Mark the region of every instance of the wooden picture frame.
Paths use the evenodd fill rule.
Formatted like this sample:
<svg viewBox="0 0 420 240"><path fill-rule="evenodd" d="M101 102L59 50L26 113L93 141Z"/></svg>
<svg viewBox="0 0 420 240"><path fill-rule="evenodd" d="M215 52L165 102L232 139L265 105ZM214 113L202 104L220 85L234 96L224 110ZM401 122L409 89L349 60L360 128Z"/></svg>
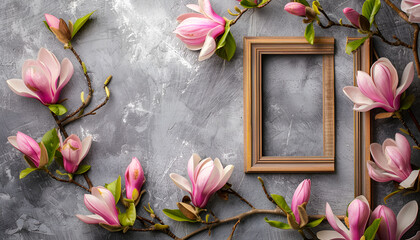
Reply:
<svg viewBox="0 0 420 240"><path fill-rule="evenodd" d="M244 147L245 169L245 173L264 173L273 172L277 173L292 172L333 172L335 169L335 126L334 103L334 38L325 37L321 38L315 38L313 45L309 44L304 37L244 37L244 44ZM262 104L261 96L262 66L262 54L281 54L294 55L298 54L313 55L322 55L323 67L322 75L323 83L323 156L262 156L262 116L261 112Z"/></svg>
<svg viewBox="0 0 420 240"><path fill-rule="evenodd" d="M370 111L363 113L354 111L354 188L355 196L364 195L372 207L372 193L371 180L367 168L367 161L371 160L370 150L372 123ZM353 75L353 85L357 87L357 82L356 77L357 71L363 71L370 74L370 69L372 62L371 39L367 39L364 44L353 53L354 74ZM362 38L347 38L347 41L354 41Z"/></svg>

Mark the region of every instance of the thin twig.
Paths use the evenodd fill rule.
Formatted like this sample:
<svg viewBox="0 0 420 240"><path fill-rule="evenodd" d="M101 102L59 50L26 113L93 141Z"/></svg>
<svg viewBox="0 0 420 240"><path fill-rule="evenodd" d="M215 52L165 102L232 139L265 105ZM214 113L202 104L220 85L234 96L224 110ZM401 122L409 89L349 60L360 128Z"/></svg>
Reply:
<svg viewBox="0 0 420 240"><path fill-rule="evenodd" d="M264 192L268 200L272 202L273 204L277 205L273 198L270 196L265 186L265 184L261 177L258 177L258 179L260 182Z"/></svg>
<svg viewBox="0 0 420 240"><path fill-rule="evenodd" d="M402 117L401 114L395 114L396 118L398 118L408 133L409 135L413 140L418 147L420 147L420 145L416 138L414 136L406 123Z"/></svg>
<svg viewBox="0 0 420 240"><path fill-rule="evenodd" d="M152 225L156 224L153 222L153 221L146 218L142 217L138 215L135 217L141 221L147 222Z"/></svg>
<svg viewBox="0 0 420 240"><path fill-rule="evenodd" d="M64 126L74 121L87 116L90 115L95 115L97 110L104 106L108 101L109 99L109 97L106 97L104 101L92 110L89 112L81 115L75 116L72 117L72 118L65 120L67 121L62 122L63 127Z"/></svg>
<svg viewBox="0 0 420 240"><path fill-rule="evenodd" d="M309 228L305 228L307 232L311 235L313 240L319 240L314 232Z"/></svg>
<svg viewBox="0 0 420 240"><path fill-rule="evenodd" d="M231 233L227 240L231 240L232 239L237 226L241 221L241 219L238 219L238 220L234 225L232 228L232 232Z"/></svg>
<svg viewBox="0 0 420 240"><path fill-rule="evenodd" d="M249 10L249 8L244 8L246 9L242 9L241 12L237 15L235 19L230 22L229 26L231 26L235 24L241 17L243 14ZM269 0L262 5L257 7L258 8L262 8L269 4L272 1L270 0Z"/></svg>
<svg viewBox="0 0 420 240"><path fill-rule="evenodd" d="M252 208L253 209L255 209L255 207L244 198L239 194L231 188L230 187L227 191L226 189L226 192L232 194L236 196L242 201Z"/></svg>
<svg viewBox="0 0 420 240"><path fill-rule="evenodd" d="M90 192L90 190L84 186L72 179L68 179L70 180L60 178L51 173L48 169L45 168L44 171L49 174L50 177L58 181L63 182L72 183L78 186L79 187L80 187L89 192Z"/></svg>
<svg viewBox="0 0 420 240"><path fill-rule="evenodd" d="M409 114L412 120L416 126L419 132L420 132L420 125L411 109L408 109Z"/></svg>
<svg viewBox="0 0 420 240"><path fill-rule="evenodd" d="M59 128L61 132L64 136L66 139L68 136L68 134L58 118L58 117L55 113L51 112L51 113L53 117L56 122L56 123Z"/></svg>

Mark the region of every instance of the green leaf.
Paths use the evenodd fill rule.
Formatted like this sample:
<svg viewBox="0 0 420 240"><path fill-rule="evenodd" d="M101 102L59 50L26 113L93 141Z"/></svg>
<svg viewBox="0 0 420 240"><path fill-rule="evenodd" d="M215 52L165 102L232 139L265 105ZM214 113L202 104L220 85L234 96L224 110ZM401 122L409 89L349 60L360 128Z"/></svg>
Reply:
<svg viewBox="0 0 420 240"><path fill-rule="evenodd" d="M136 219L136 209L134 203L130 203L130 205L128 209L127 209L125 213L120 213L118 216L119 221L121 225L126 226L133 226Z"/></svg>
<svg viewBox="0 0 420 240"><path fill-rule="evenodd" d="M289 224L278 221L270 220L266 217L264 219L270 226L275 227L281 229L291 229L291 226Z"/></svg>
<svg viewBox="0 0 420 240"><path fill-rule="evenodd" d="M63 168L64 168L63 160L61 152L57 151L56 150L55 157L56 158L54 158L57 164Z"/></svg>
<svg viewBox="0 0 420 240"><path fill-rule="evenodd" d="M374 240L377 231L380 225L381 219L375 219L371 225L367 228L363 236L365 237L365 240Z"/></svg>
<svg viewBox="0 0 420 240"><path fill-rule="evenodd" d="M318 226L323 221L325 217L323 217L321 218L308 223L305 227L310 228L312 228Z"/></svg>
<svg viewBox="0 0 420 240"><path fill-rule="evenodd" d="M51 112L55 113L58 116L60 116L66 113L67 111L67 110L63 105L59 104L52 104L48 106Z"/></svg>
<svg viewBox="0 0 420 240"><path fill-rule="evenodd" d="M193 220L188 218L184 215L182 213L179 209L163 209L163 213L168 217L176 221L183 222L196 222L196 220Z"/></svg>
<svg viewBox="0 0 420 240"><path fill-rule="evenodd" d="M304 35L307 41L312 45L313 45L315 36L315 32L314 30L313 23L311 23L307 25Z"/></svg>
<svg viewBox="0 0 420 240"><path fill-rule="evenodd" d="M63 176L68 176L69 179L73 179L73 174L69 173L62 173L61 171L57 170L56 169L56 173Z"/></svg>
<svg viewBox="0 0 420 240"><path fill-rule="evenodd" d="M283 196L274 194L271 194L271 196L276 203L283 211L284 212L294 216L293 212L292 211L286 202Z"/></svg>
<svg viewBox="0 0 420 240"><path fill-rule="evenodd" d="M89 18L95 11L94 11L90 13L81 18L77 19L73 26L73 31L71 37L72 39L76 34L83 26L87 21Z"/></svg>
<svg viewBox="0 0 420 240"><path fill-rule="evenodd" d="M233 36L230 31L229 32L226 38L225 45L221 48L216 50L216 54L220 57L227 60L228 61L230 61L234 55L236 50L236 45L235 40L233 37Z"/></svg>
<svg viewBox="0 0 420 240"><path fill-rule="evenodd" d="M269 0L263 0L256 6L259 7L260 7L267 3Z"/></svg>
<svg viewBox="0 0 420 240"><path fill-rule="evenodd" d="M310 4L305 0L295 0L295 2L298 2L306 6L310 7Z"/></svg>
<svg viewBox="0 0 420 240"><path fill-rule="evenodd" d="M362 10L362 15L368 19L371 25L374 22L375 16L379 10L381 6L380 0L366 0L363 5Z"/></svg>
<svg viewBox="0 0 420 240"><path fill-rule="evenodd" d="M48 153L48 159L49 157L48 166L52 163L52 162L56 153L56 151L59 147L60 142L59 139L57 132L55 128L51 129L51 130L44 134L41 141L44 145Z"/></svg>
<svg viewBox="0 0 420 240"><path fill-rule="evenodd" d="M19 179L21 179L25 177L30 173L38 169L36 168L27 168L25 169L20 172Z"/></svg>
<svg viewBox="0 0 420 240"><path fill-rule="evenodd" d="M253 8L257 6L257 4L251 0L242 0L240 3L240 5L244 7L245 8Z"/></svg>
<svg viewBox="0 0 420 240"><path fill-rule="evenodd" d="M52 32L52 31L49 26L47 22L45 21L42 22L44 23L48 30Z"/></svg>
<svg viewBox="0 0 420 240"><path fill-rule="evenodd" d="M226 42L226 39L230 32L230 22L232 21L227 21L225 26L225 30L224 34L220 37L217 44L217 48L215 49L219 49L225 46Z"/></svg>
<svg viewBox="0 0 420 240"><path fill-rule="evenodd" d="M117 204L120 198L121 194L121 176L119 176L116 180L108 184L105 184L105 188L107 188L114 196L116 204Z"/></svg>
<svg viewBox="0 0 420 240"><path fill-rule="evenodd" d="M81 165L77 168L79 169L73 174L82 174L88 171L91 167L90 165Z"/></svg>
<svg viewBox="0 0 420 240"><path fill-rule="evenodd" d="M346 53L350 55L351 55L351 53L359 48L368 38L369 37L364 37L364 38L353 41L347 43L346 48Z"/></svg>
<svg viewBox="0 0 420 240"><path fill-rule="evenodd" d="M414 94L410 94L410 95L404 97L401 101L401 105L400 109L405 110L409 109L411 107L415 100L415 96Z"/></svg>

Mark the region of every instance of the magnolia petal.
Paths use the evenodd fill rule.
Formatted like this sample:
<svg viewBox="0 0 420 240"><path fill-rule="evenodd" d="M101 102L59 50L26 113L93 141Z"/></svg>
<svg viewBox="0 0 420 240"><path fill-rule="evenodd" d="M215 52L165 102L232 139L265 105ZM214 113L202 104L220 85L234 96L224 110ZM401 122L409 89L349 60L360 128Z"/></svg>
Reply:
<svg viewBox="0 0 420 240"><path fill-rule="evenodd" d="M395 143L403 157L405 161L404 163L405 165L409 165L410 164L411 154L411 147L406 137L399 133L396 133L395 136Z"/></svg>
<svg viewBox="0 0 420 240"><path fill-rule="evenodd" d="M376 164L371 161L370 160L367 164L368 172L370 177L374 180L378 182L385 182L392 181L396 179L399 179L399 177L395 175L393 175L379 168Z"/></svg>
<svg viewBox="0 0 420 240"><path fill-rule="evenodd" d="M216 49L216 44L215 37L213 37L214 33L218 32L220 34L219 35L224 32L224 27L220 26L218 26L213 29L209 31L205 41L202 48L200 52L199 59L197 60L201 61L205 60L209 58L215 53Z"/></svg>
<svg viewBox="0 0 420 240"><path fill-rule="evenodd" d="M194 174L195 170L201 159L201 158L198 154L194 153L193 153L189 160L188 165L188 173L189 177L193 184L194 184L195 180Z"/></svg>
<svg viewBox="0 0 420 240"><path fill-rule="evenodd" d="M61 67L60 80L57 89L57 95L59 95L59 93L66 84L68 83L74 72L74 68L73 65L68 58L64 58L61 63ZM57 97L58 99L58 96Z"/></svg>
<svg viewBox="0 0 420 240"><path fill-rule="evenodd" d="M56 89L56 82L60 74L60 70L61 70L60 64L58 60L54 54L45 48L41 48L38 53L38 55L37 60L38 60L43 63L46 68L48 68L49 71L51 75L51 82L54 89L55 91Z"/></svg>
<svg viewBox="0 0 420 240"><path fill-rule="evenodd" d="M97 214L104 218L110 225L119 224L118 217L118 213L117 215L115 204L111 209L105 200L103 199L105 198L100 198L90 194L85 194L84 197L84 201L85 205L88 209L90 211L95 214ZM92 187L92 189L92 194L94 191Z"/></svg>
<svg viewBox="0 0 420 240"><path fill-rule="evenodd" d="M367 97L362 93L358 87L352 86L347 86L343 88L343 91L348 98L353 102L356 104L361 105L367 105L375 103L371 99Z"/></svg>
<svg viewBox="0 0 420 240"><path fill-rule="evenodd" d="M201 49L204 43L206 36L200 37L193 39L189 39L184 37L179 34L176 34L176 38L177 37L185 44L187 45L185 46L191 50L197 50Z"/></svg>
<svg viewBox="0 0 420 240"><path fill-rule="evenodd" d="M199 50L202 48L203 44L195 45L186 44L186 47L190 50L194 51Z"/></svg>
<svg viewBox="0 0 420 240"><path fill-rule="evenodd" d="M115 199L113 195L107 188L100 186L98 187L94 187L91 189L92 195L93 195L105 202L110 210L116 209L115 208Z"/></svg>
<svg viewBox="0 0 420 240"><path fill-rule="evenodd" d="M212 8L209 0L198 0L198 2L201 12L206 16L214 21L218 23L224 27L225 23L225 21L223 18L216 14Z"/></svg>
<svg viewBox="0 0 420 240"><path fill-rule="evenodd" d="M200 6L196 4L187 4L186 7L190 8L192 10L200 13Z"/></svg>
<svg viewBox="0 0 420 240"><path fill-rule="evenodd" d="M35 98L41 101L37 95L26 86L23 80L19 79L10 79L6 81L10 89L15 93L21 96L26 97Z"/></svg>
<svg viewBox="0 0 420 240"><path fill-rule="evenodd" d="M408 177L412 170L410 165L404 164L404 159L400 152L398 148L394 146L388 146L386 149L386 154L389 158L390 160L389 165L394 169L395 169L394 173L400 177L402 179L404 179Z"/></svg>
<svg viewBox="0 0 420 240"><path fill-rule="evenodd" d="M52 28L50 27L57 28L58 30L59 26L60 20L56 17L50 14L44 14L46 21L49 27Z"/></svg>
<svg viewBox="0 0 420 240"><path fill-rule="evenodd" d="M80 219L82 221L88 224L96 224L103 223L108 224L108 223L105 219L100 216L95 214L93 215L84 215L76 214L76 217Z"/></svg>
<svg viewBox="0 0 420 240"><path fill-rule="evenodd" d="M420 240L420 231L418 231L415 236L412 237L406 240Z"/></svg>
<svg viewBox="0 0 420 240"><path fill-rule="evenodd" d="M416 220L418 211L418 206L417 202L414 200L406 204L400 211L397 216L397 235L396 239L401 239L401 238L404 234L406 232L413 226Z"/></svg>
<svg viewBox="0 0 420 240"><path fill-rule="evenodd" d="M8 139L9 143L14 147L17 149L18 149L17 138L16 136L9 136Z"/></svg>
<svg viewBox="0 0 420 240"><path fill-rule="evenodd" d="M394 172L395 169L393 169L389 166L387 157L385 156L384 151L385 150L383 147L386 143L387 140L385 140L383 144L384 145L381 145L377 143L372 143L370 146L370 151L373 158L377 166L385 171L390 172Z"/></svg>
<svg viewBox="0 0 420 240"><path fill-rule="evenodd" d="M361 105L355 104L353 110L355 111L362 112L366 112L372 110L370 109L378 108L382 108L388 112L393 112L397 110L395 109L390 106L379 102L375 102L375 103L367 105Z"/></svg>
<svg viewBox="0 0 420 240"><path fill-rule="evenodd" d="M381 102L379 103L387 104L388 103L386 99L382 94L377 88L374 83L373 80L370 75L369 76L366 72L360 71L358 71L357 76L357 84L360 90L363 94L371 99L376 102Z"/></svg>
<svg viewBox="0 0 420 240"><path fill-rule="evenodd" d="M326 217L329 223L334 230L343 236L346 240L350 240L350 232L342 222L334 215L330 206L327 202L326 204Z"/></svg>
<svg viewBox="0 0 420 240"><path fill-rule="evenodd" d="M381 70L377 68L377 65L378 63L383 66L386 67L389 72L390 76L390 83L389 87L391 91L393 96L395 96L397 87L398 87L398 74L395 68L388 58L380 58L373 64L371 68L371 72L372 76L375 76L375 71L379 70ZM383 87L376 79L374 79L376 87Z"/></svg>
<svg viewBox="0 0 420 240"><path fill-rule="evenodd" d="M224 168L222 177L220 179L218 185L214 188L212 192L214 193L215 192L222 188L227 182L231 176L232 173L234 169L234 167L233 165L229 165Z"/></svg>
<svg viewBox="0 0 420 240"><path fill-rule="evenodd" d="M79 165L81 161L85 158L88 153L91 146L92 141L92 137L90 136L86 136L88 137L84 138L82 142L81 141L82 147L80 157L80 158Z"/></svg>
<svg viewBox="0 0 420 240"><path fill-rule="evenodd" d="M412 171L410 175L403 181L400 184L401 187L408 188L412 188L414 185L417 179L419 174L419 170L416 170Z"/></svg>
<svg viewBox="0 0 420 240"><path fill-rule="evenodd" d="M191 180L193 183L197 182L197 178L200 172L202 167L209 163L209 162L213 160L211 158L207 158L199 162L197 166L195 167L194 172L194 177L193 179L195 180Z"/></svg>
<svg viewBox="0 0 420 240"><path fill-rule="evenodd" d="M395 101L398 100L399 100L400 95L410 86L413 80L414 76L414 69L413 62L411 62L407 64L404 70L403 74L401 78L401 82L399 87L397 88L396 93ZM395 106L395 102L394 102L394 106Z"/></svg>
<svg viewBox="0 0 420 240"><path fill-rule="evenodd" d="M171 172L170 177L175 184L175 185L181 189L190 193L191 195L192 191L191 189L191 185L188 181L188 180L178 174L174 173L172 173Z"/></svg>
<svg viewBox="0 0 420 240"><path fill-rule="evenodd" d="M317 237L321 240L344 240L343 236L337 232L336 231L328 230L323 230L316 233Z"/></svg>
<svg viewBox="0 0 420 240"><path fill-rule="evenodd" d="M409 20L410 22L419 23L420 21L420 7L419 5L420 3L413 1L408 1L411 2L411 7L406 10L406 11L409 16Z"/></svg>
<svg viewBox="0 0 420 240"><path fill-rule="evenodd" d="M182 14L179 16L178 16L176 20L180 23L186 19L191 17L200 18L205 18L202 14L198 13L185 13L187 14Z"/></svg>
<svg viewBox="0 0 420 240"><path fill-rule="evenodd" d="M370 206L369 203L367 199L364 195L360 195L355 198L356 199L361 200L363 202L367 205L370 210Z"/></svg>

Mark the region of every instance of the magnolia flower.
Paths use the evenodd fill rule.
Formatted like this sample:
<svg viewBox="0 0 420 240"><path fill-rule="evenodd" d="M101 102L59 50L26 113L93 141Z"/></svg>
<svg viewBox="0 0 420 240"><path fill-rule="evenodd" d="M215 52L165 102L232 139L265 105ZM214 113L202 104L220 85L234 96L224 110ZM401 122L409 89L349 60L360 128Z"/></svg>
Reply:
<svg viewBox="0 0 420 240"><path fill-rule="evenodd" d="M144 173L141 165L139 161L136 157L133 157L131 162L128 166L125 173L126 196L129 200L130 199L136 200L138 197L142 186L145 181Z"/></svg>
<svg viewBox="0 0 420 240"><path fill-rule="evenodd" d="M91 146L92 138L91 136L87 136L82 142L79 137L73 134L66 138L63 143L60 133L59 135L60 143L60 147L59 151L60 151L63 157L63 164L65 169L68 173L72 173L76 172L80 163L84 159L88 152Z"/></svg>
<svg viewBox="0 0 420 240"><path fill-rule="evenodd" d="M401 9L409 15L409 21L415 23L420 23L420 0L402 0L401 5Z"/></svg>
<svg viewBox="0 0 420 240"><path fill-rule="evenodd" d="M375 162L368 161L367 165L369 174L371 178L378 182L397 181L403 188L408 188L412 187L419 173L419 170L412 171L410 162L411 156L411 148L409 142L403 135L396 133L395 140L389 138L384 141L382 145L373 142L370 147L371 154Z"/></svg>
<svg viewBox="0 0 420 240"><path fill-rule="evenodd" d="M309 201L311 189L311 183L310 179L304 179L306 180L302 181L296 189L293 196L292 201L291 208L295 216L296 221L299 225L300 223L300 218L298 208L298 206L303 205L301 204L306 203Z"/></svg>
<svg viewBox="0 0 420 240"><path fill-rule="evenodd" d="M326 217L328 221L331 226L335 231L327 230L321 231L317 233L317 237L322 240L337 240L341 239L350 240L360 240L364 233L370 214L370 208L366 198L363 196L359 196L353 200L348 207L347 211L348 213L348 221L349 229L334 215L329 204L326 202Z"/></svg>
<svg viewBox="0 0 420 240"><path fill-rule="evenodd" d="M58 18L54 16L49 14L45 14L45 17L47 24L51 30L60 42L64 43L67 47L72 37L73 25L69 21L70 29L69 27L63 19L58 19Z"/></svg>
<svg viewBox="0 0 420 240"><path fill-rule="evenodd" d="M352 24L358 28L360 28L359 20L360 14L358 12L351 8L347 7L348 8L343 9L343 12L346 17Z"/></svg>
<svg viewBox="0 0 420 240"><path fill-rule="evenodd" d="M113 194L107 189L103 187L99 186L100 187L92 187L91 192L93 194L84 194L84 201L85 205L90 212L94 213L94 215L81 215L77 214L76 216L82 221L88 224L97 224L101 223L113 226L120 226L118 218L118 213L117 209L115 205L115 200Z"/></svg>
<svg viewBox="0 0 420 240"><path fill-rule="evenodd" d="M358 71L357 76L357 83L358 87L352 86L348 86L343 89L348 98L354 102L354 106L353 110L361 112L365 112L378 107L382 108L389 112L394 112L400 109L400 98L402 93L409 87L413 80L414 74L413 63L411 62L407 65L403 73L401 82L398 88L398 75L396 70L390 61L386 58L380 58L371 66L371 77L366 72Z"/></svg>
<svg viewBox="0 0 420 240"><path fill-rule="evenodd" d="M175 173L171 173L170 177L179 188L188 192L189 192L193 203L196 207L202 208L205 207L209 199L213 194L224 186L230 177L234 168L234 165L229 165L224 168L217 157L214 161L210 158L206 158L200 162L201 158L197 154L193 154L189 161L188 166L188 173L192 186L187 179Z"/></svg>
<svg viewBox="0 0 420 240"><path fill-rule="evenodd" d="M62 89L68 82L73 74L74 71L72 63L65 57L61 63L61 66L54 54L44 48L40 48L38 55L37 60L26 60L22 68L22 79L11 79L7 80L7 84L12 91L21 96L39 99L38 100L44 105L53 104L57 102L59 98L59 95ZM60 77L60 81L58 81L58 77Z"/></svg>
<svg viewBox="0 0 420 240"><path fill-rule="evenodd" d="M188 4L187 7L199 13L188 13L180 15L176 20L180 23L174 32L178 38L185 43L187 48L191 50L200 50L199 61L206 60L214 54L216 50L216 38L225 32L225 20L214 12L210 4L210 0L198 0L198 5L192 4Z"/></svg>
<svg viewBox="0 0 420 240"><path fill-rule="evenodd" d="M376 235L378 239L383 240L400 240L404 234L408 230L413 226L416 220L418 211L418 203L414 200L405 205L400 211L396 217L393 211L389 208L383 205L379 205L372 213L370 219L370 224L376 219L381 218L381 222L378 230ZM420 239L420 235L416 237L411 238L412 240L416 239Z"/></svg>
<svg viewBox="0 0 420 240"><path fill-rule="evenodd" d="M285 5L284 10L288 12L293 15L304 17L306 16L306 6L298 2L290 2Z"/></svg>
<svg viewBox="0 0 420 240"><path fill-rule="evenodd" d="M32 168L33 167L39 168L45 166L48 162L48 154L46 149L44 145L42 144L38 144L34 139L23 133L19 132L18 131L17 136L12 136L8 137L8 140L15 148L23 153L28 161L29 164L33 164Z"/></svg>

